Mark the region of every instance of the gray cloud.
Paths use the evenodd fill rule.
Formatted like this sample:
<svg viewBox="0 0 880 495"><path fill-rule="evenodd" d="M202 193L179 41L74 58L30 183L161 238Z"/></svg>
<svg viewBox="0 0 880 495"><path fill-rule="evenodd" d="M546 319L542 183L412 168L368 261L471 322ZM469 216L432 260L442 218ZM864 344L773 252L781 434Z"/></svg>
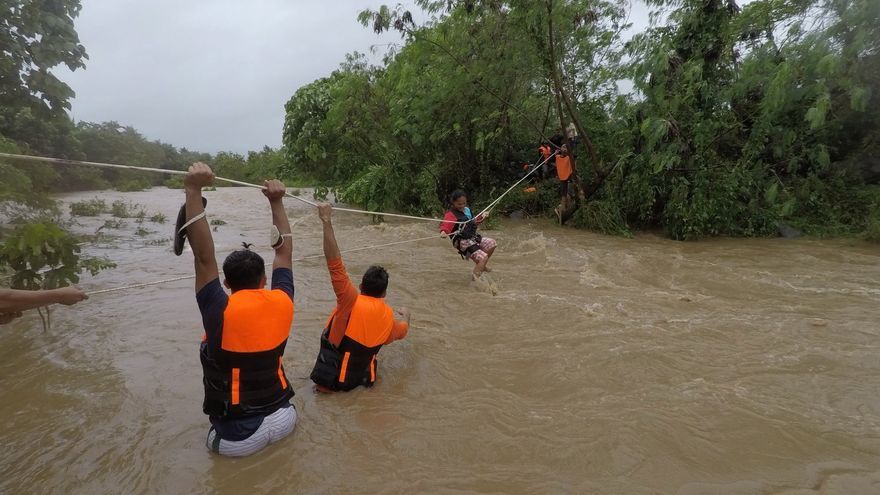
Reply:
<svg viewBox="0 0 880 495"><path fill-rule="evenodd" d="M280 145L284 103L301 86L332 72L350 51L369 52L372 45L400 41L399 35L391 33L378 36L358 23L356 17L361 10L384 3L376 0L319 1L315 0L262 0L256 1L224 0L84 0L81 14L76 21L77 31L89 54L86 69L73 72L61 68L55 72L76 91L72 112L73 119L92 121L114 120L135 127L147 137L196 150L214 152L221 150L244 151Z"/></svg>

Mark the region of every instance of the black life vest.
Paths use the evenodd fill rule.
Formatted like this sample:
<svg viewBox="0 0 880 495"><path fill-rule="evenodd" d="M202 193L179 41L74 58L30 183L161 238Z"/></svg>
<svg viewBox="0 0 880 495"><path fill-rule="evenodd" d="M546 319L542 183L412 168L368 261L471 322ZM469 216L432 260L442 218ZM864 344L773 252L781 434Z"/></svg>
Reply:
<svg viewBox="0 0 880 495"><path fill-rule="evenodd" d="M455 216L457 222L468 222L466 223L457 223L454 230L450 236L453 245L458 251L462 258L465 259L473 253L481 248L479 245L482 239L481 235L477 233L477 224L475 218L470 218L462 211L454 208L450 210ZM464 239L473 241L475 243L464 249L461 249L459 241Z"/></svg>
<svg viewBox="0 0 880 495"><path fill-rule="evenodd" d="M335 311L330 317L322 334L319 353L310 377L314 383L330 390L345 391L351 390L359 386L372 387L376 380L378 364L376 356L391 334L394 321L391 308L380 298L374 298L360 294L348 318L345 333L338 347L333 345L329 339L329 332L336 315Z"/></svg>
<svg viewBox="0 0 880 495"><path fill-rule="evenodd" d="M271 414L290 400L294 395L283 369L282 360L293 317L293 303L284 291L258 289L237 291L230 296L224 315L220 348L209 350L207 341L203 341L200 347L200 357L204 376L203 381L205 393L203 408L206 415L223 418L232 418Z"/></svg>
<svg viewBox="0 0 880 495"><path fill-rule="evenodd" d="M372 387L376 381L378 366L377 355L382 346L366 347L345 335L337 348L329 340L329 327L322 333L319 353L314 367L310 375L311 380L316 384L331 390L340 391L349 391L359 386Z"/></svg>

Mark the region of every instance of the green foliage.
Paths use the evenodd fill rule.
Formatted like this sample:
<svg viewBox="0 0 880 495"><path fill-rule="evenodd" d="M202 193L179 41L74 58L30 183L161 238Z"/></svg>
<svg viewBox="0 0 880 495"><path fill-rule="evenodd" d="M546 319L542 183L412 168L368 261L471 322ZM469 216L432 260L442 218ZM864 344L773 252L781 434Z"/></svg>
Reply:
<svg viewBox="0 0 880 495"><path fill-rule="evenodd" d="M869 203L863 200L862 172L850 165L880 130L878 114L866 111L870 93L865 88L878 85L876 68L880 65L880 9L871 2L835 2L820 0L761 0L750 3L740 12L719 0L675 2L660 0L651 3L666 8L670 23L636 36L630 46L631 74L644 99L636 104L633 122L639 124L639 133L629 140L637 153L621 187L638 177L642 197L653 197L653 209L639 208L638 219L665 226L673 238L692 239L708 235L772 235L780 219L813 234L848 233L864 228ZM801 22L810 16L824 20L805 30ZM645 182L644 166L657 177ZM637 213L626 207L630 219ZM653 193L643 187L650 182Z"/></svg>
<svg viewBox="0 0 880 495"><path fill-rule="evenodd" d="M493 210L498 214L510 214L514 212L521 211L527 215L532 216L545 216L555 208L559 202L559 185L557 181L553 180L545 180L535 186L535 192L526 192L526 186L520 187L515 189L502 200Z"/></svg>
<svg viewBox="0 0 880 495"><path fill-rule="evenodd" d="M70 128L65 111L70 108L69 99L74 96L73 90L54 75L50 70L62 63L72 70L84 67L85 49L79 42L73 21L81 9L79 0L34 1L12 0L2 6L4 29L0 30L0 43L4 54L0 62L0 134L22 143L27 143L40 151L54 151L68 140Z"/></svg>
<svg viewBox="0 0 880 495"><path fill-rule="evenodd" d="M162 184L163 186L172 189L183 189L183 176L176 175L166 180Z"/></svg>
<svg viewBox="0 0 880 495"><path fill-rule="evenodd" d="M220 226L225 225L228 223L221 219L213 219L210 221L210 225L215 226Z"/></svg>
<svg viewBox="0 0 880 495"><path fill-rule="evenodd" d="M0 267L6 267L14 271L11 281L11 287L23 289L50 289L64 286L79 282L79 274L86 270L93 275L102 270L116 266L107 259L81 256L77 238L71 235L52 222L44 220L17 226L5 239L0 249Z"/></svg>
<svg viewBox="0 0 880 495"><path fill-rule="evenodd" d="M313 196L315 200L320 201L326 201L329 195L330 189L324 186L317 186L313 192Z"/></svg>
<svg viewBox="0 0 880 495"><path fill-rule="evenodd" d="M574 158L588 197L572 220L574 226L625 235L635 228L664 228L672 238L774 235L780 221L814 235L851 234L873 228L877 202L870 186L880 180L880 50L880 3L875 0L754 0L741 8L725 0L650 0L652 26L625 43L629 4L621 0L557 0L542 2L517 0L415 1L429 19L420 27L402 6L362 12L359 21L377 31L399 30L403 43L390 49L381 64L372 66L362 54L352 53L333 73L298 89L286 104L282 150L206 155L147 140L133 129L114 122L73 124L62 111L71 94L48 78L19 79L29 71L41 73L60 63L81 67L83 55L71 25L79 2L63 0L39 10L27 2L22 12L13 11L1 44L17 50L0 72L0 108L0 149L184 170L194 160L210 162L218 176L254 183L282 176L288 185L315 186L318 200L338 188L340 199L371 209L440 214L446 195L457 187L470 191L472 205L487 204L516 179L518 164L534 161L537 142L575 122L581 135ZM59 188L137 188L160 184L179 188L182 180L124 170L0 164L0 205L52 206L43 193ZM549 216L558 202L558 183L547 179L532 195L516 189L495 210ZM618 81L632 81L632 94L620 94Z"/></svg>
<svg viewBox="0 0 880 495"><path fill-rule="evenodd" d="M162 213L156 213L149 218L150 221L154 223L163 224L165 223L167 219L165 215Z"/></svg>
<svg viewBox="0 0 880 495"><path fill-rule="evenodd" d="M876 214L869 219L868 224L865 230L864 234L864 238L869 241L876 243L880 243L880 215Z"/></svg>
<svg viewBox="0 0 880 495"><path fill-rule="evenodd" d="M99 231L106 229L111 230L117 230L125 228L127 225L127 223L120 219L107 219L102 226L97 229Z"/></svg>
<svg viewBox="0 0 880 495"><path fill-rule="evenodd" d="M214 157L212 169L216 176L242 181L246 181L247 164L246 159L241 155L236 153L220 152ZM215 181L215 185L221 187L234 186L234 184L221 181Z"/></svg>
<svg viewBox="0 0 880 495"><path fill-rule="evenodd" d="M75 202L70 204L70 212L72 216L97 216L101 214L109 212L105 201L97 198L92 198L94 199Z"/></svg>
<svg viewBox="0 0 880 495"><path fill-rule="evenodd" d="M113 201L110 211L111 215L118 218L144 218L145 212L141 205L136 205L130 201L120 200Z"/></svg>
<svg viewBox="0 0 880 495"><path fill-rule="evenodd" d="M12 203L29 208L45 209L53 207L53 203L47 196L35 193L55 181L58 177L50 166L43 164L32 164L28 166L0 161L0 203ZM0 152L15 154L20 154L21 150L14 142L0 135Z"/></svg>
<svg viewBox="0 0 880 495"><path fill-rule="evenodd" d="M390 191L389 182L398 176L392 173L390 168L378 165L373 165L360 175L345 189L341 192L340 197L343 201L359 205L365 209L373 211L380 211L390 208L392 197Z"/></svg>
<svg viewBox="0 0 880 495"><path fill-rule="evenodd" d="M577 211L572 219L573 226L590 229L606 234L631 237L632 234L618 204L612 201L604 200L591 201Z"/></svg>
<svg viewBox="0 0 880 495"><path fill-rule="evenodd" d="M121 192L131 192L142 191L150 188L151 186L150 182L145 180L139 179L135 179L122 182L117 186L117 190Z"/></svg>

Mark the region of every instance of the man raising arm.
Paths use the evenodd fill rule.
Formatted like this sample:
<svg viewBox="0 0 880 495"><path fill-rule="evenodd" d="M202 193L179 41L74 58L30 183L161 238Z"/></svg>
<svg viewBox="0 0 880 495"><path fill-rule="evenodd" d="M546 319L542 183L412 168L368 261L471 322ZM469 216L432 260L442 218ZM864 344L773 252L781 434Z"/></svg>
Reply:
<svg viewBox="0 0 880 495"><path fill-rule="evenodd" d="M394 321L392 309L384 302L388 281L388 272L380 266L372 266L364 273L359 292L349 280L337 243L331 220L332 210L330 204L320 204L317 209L322 223L324 252L337 302L321 337L321 347L311 377L320 391L350 390L360 386L370 387L376 382L378 366L376 356L382 346L405 337L409 327L409 313L405 308L399 312L406 321Z"/></svg>
<svg viewBox="0 0 880 495"><path fill-rule="evenodd" d="M214 175L206 164L197 163L192 166L184 181L186 189L186 216L190 219L186 231L193 251L196 276L196 298L202 317L205 335L200 346L200 358L203 370L204 395L203 410L212 423L207 438L207 446L212 452L232 456L250 455L287 436L293 431L297 418L296 411L290 401L294 394L285 374L282 360L294 314L292 273L291 269L292 241L277 246L271 291L266 289L265 263L258 254L246 249L232 252L223 263L224 282L221 286L210 229L203 217L202 187L210 184ZM269 199L274 225L289 237L290 227L283 207L284 185L278 181L266 181L263 194ZM230 289L232 293L228 297L222 285Z"/></svg>

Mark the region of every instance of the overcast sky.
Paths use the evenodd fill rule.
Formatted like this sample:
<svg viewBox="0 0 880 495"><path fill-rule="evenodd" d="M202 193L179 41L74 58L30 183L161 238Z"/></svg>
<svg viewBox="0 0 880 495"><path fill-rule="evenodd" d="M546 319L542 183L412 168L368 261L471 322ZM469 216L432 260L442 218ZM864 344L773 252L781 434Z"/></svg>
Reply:
<svg viewBox="0 0 880 495"><path fill-rule="evenodd" d="M372 46L402 41L396 32L377 35L357 22L357 14L364 9L398 2L387 0L82 0L82 12L75 21L78 34L89 55L86 69L72 72L60 67L55 73L77 92L72 104L73 119L98 122L114 120L137 129L149 139L158 139L180 147L212 153L223 150L240 152L280 146L284 114L283 106L298 88L330 73L352 50L369 54ZM648 22L643 7L634 7L631 21L642 27Z"/></svg>
<svg viewBox="0 0 880 495"><path fill-rule="evenodd" d="M69 71L61 67L54 72L76 91L71 114L75 120L102 121L114 120L137 129L149 139L157 139L188 149L210 152L229 150L240 152L280 145L285 103L298 88L328 74L352 51L369 53L372 45L401 41L398 34L388 33L380 36L356 22L359 11L384 3L376 0L148 0L82 0L82 12L74 23L89 56L85 70Z"/></svg>

